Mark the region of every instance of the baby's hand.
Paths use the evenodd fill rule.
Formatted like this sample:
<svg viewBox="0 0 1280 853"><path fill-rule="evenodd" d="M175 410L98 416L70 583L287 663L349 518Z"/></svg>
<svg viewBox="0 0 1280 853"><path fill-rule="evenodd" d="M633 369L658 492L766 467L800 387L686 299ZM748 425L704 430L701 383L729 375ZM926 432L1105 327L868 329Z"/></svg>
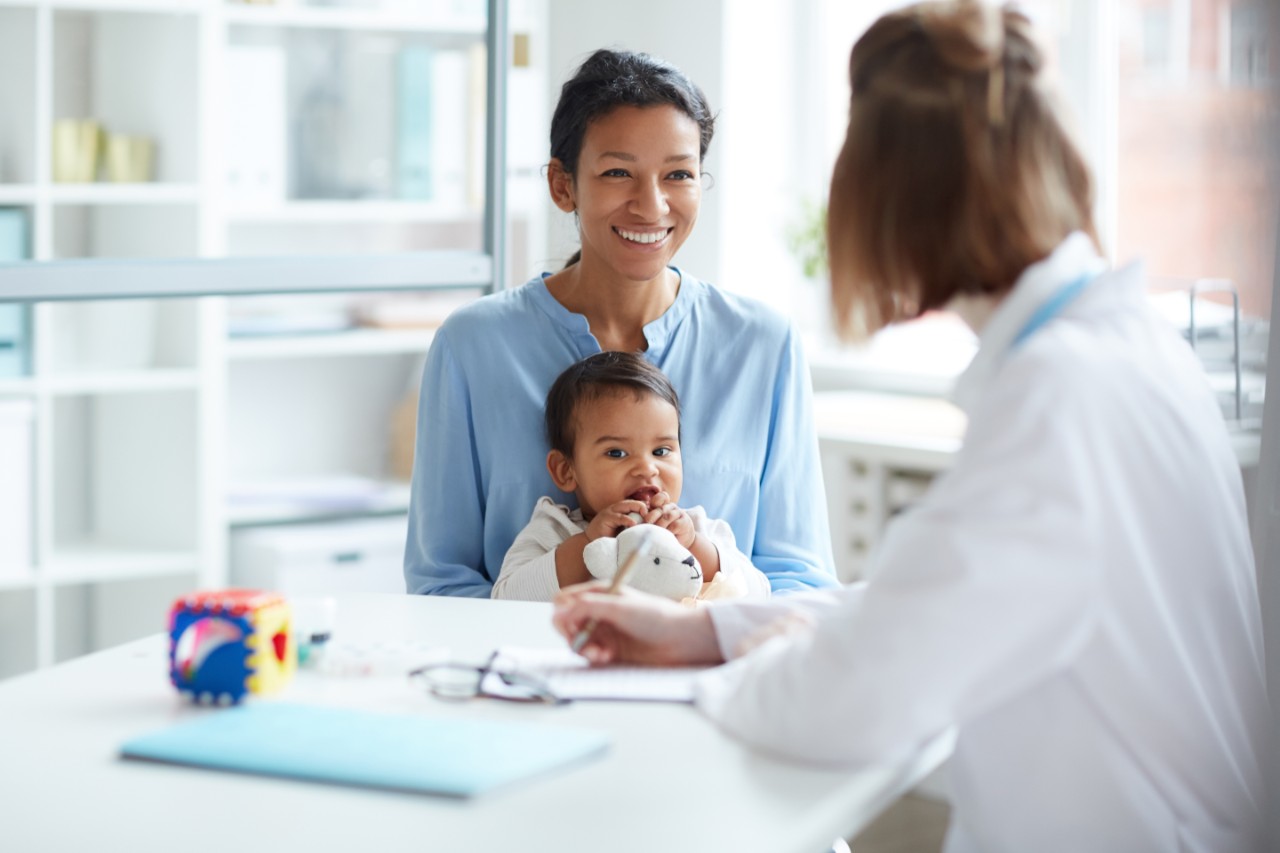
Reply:
<svg viewBox="0 0 1280 853"><path fill-rule="evenodd" d="M691 550L696 537L692 520L688 513L673 502L668 502L660 508L650 512L646 520L658 526L670 530L683 547Z"/></svg>
<svg viewBox="0 0 1280 853"><path fill-rule="evenodd" d="M650 509L643 501L625 499L614 504L599 512L589 523L585 533L588 542L604 537L616 537L619 532L645 520L643 516Z"/></svg>

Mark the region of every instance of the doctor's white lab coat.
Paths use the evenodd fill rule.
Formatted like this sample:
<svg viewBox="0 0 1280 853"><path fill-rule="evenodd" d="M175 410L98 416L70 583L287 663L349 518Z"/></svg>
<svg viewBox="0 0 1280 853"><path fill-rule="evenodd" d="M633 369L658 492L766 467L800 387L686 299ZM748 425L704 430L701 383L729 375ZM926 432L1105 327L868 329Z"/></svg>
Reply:
<svg viewBox="0 0 1280 853"><path fill-rule="evenodd" d="M1259 605L1240 474L1217 404L1188 345L1147 307L1140 269L1106 272L1086 237L1077 233L1023 275L982 332L979 353L956 387L956 399L970 417L966 438L952 470L939 478L919 504L890 524L867 584L757 604L726 603L710 609L722 650L730 657L743 639L790 607L815 616L813 630L772 640L700 680L697 705L724 728L767 752L831 765L889 761L952 725L959 733L949 770L953 809L947 851L1240 851L1261 849L1268 725ZM1038 309L1082 273L1094 276L1083 291L1023 342L1012 343Z"/></svg>

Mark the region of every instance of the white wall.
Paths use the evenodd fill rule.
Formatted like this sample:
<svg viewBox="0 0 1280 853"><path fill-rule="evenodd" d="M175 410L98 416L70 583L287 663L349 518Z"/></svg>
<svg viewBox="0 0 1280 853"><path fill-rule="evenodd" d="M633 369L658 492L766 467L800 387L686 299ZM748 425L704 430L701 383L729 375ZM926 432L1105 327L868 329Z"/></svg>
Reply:
<svg viewBox="0 0 1280 853"><path fill-rule="evenodd" d="M818 287L804 280L799 264L787 246L787 227L798 219L806 201L816 202L826 180L818 94L806 82L815 78L811 64L818 56L808 16L814 6L809 0L791 3L737 3L725 17L725 63L728 70L720 122L722 166L717 187L724 210L720 265L723 287L763 300L780 313L794 316L802 310L802 297Z"/></svg>

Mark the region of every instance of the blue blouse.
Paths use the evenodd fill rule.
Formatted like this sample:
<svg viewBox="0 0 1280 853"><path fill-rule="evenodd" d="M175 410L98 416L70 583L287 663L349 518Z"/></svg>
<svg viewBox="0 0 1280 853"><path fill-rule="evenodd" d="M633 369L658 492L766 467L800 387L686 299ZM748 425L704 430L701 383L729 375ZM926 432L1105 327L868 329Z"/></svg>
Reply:
<svg viewBox="0 0 1280 853"><path fill-rule="evenodd" d="M558 374L575 361L602 350L582 315L571 313L550 294L541 276L518 288L487 296L453 313L436 335L424 366L404 568L409 593L488 597L506 553L542 495L574 508L575 496L558 491L547 473L543 413L546 392ZM683 506L703 506L709 515L730 523L740 549L768 576L774 593L836 585L824 493L812 414L811 383L801 345L787 321L756 301L726 293L681 272L681 284L673 306L643 329L649 347L643 355L666 373L680 396L682 412Z"/></svg>

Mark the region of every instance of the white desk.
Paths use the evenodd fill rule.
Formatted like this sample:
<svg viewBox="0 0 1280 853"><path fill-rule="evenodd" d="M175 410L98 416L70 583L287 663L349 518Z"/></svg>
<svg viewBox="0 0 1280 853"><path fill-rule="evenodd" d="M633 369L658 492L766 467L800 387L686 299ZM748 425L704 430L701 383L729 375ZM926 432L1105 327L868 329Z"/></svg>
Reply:
<svg viewBox="0 0 1280 853"><path fill-rule="evenodd" d="M158 635L0 683L0 851L128 850L133 851L434 851L734 851L738 853L817 853L827 848L834 837L854 833L945 758L951 738L942 737L899 766L840 772L764 758L718 732L692 706L580 702L562 707L520 705L491 700L450 703L430 698L400 678L346 678L303 671L282 696L291 700L430 715L542 721L607 730L614 740L605 758L468 801L120 761L116 750L125 739L207 710L192 709L168 685L165 636ZM397 638L448 645L455 660L483 660L496 644L549 645L561 643L549 625L549 605L387 595L341 597L334 640Z"/></svg>

